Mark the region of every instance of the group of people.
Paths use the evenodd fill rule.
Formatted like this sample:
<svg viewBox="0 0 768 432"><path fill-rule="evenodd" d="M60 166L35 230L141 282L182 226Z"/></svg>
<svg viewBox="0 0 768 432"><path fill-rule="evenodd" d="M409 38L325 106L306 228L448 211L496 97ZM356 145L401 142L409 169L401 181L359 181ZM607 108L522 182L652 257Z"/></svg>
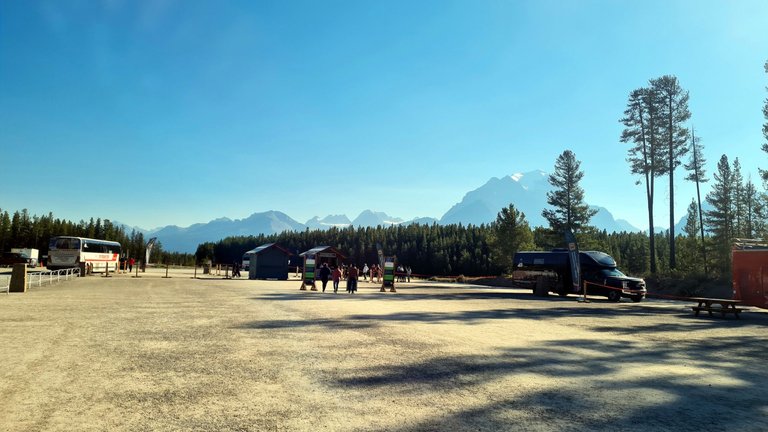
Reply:
<svg viewBox="0 0 768 432"><path fill-rule="evenodd" d="M365 281L369 276L372 283L375 279L376 283L380 283L381 279L383 276L383 271L378 264L374 264L369 268L366 262L363 267L363 277Z"/></svg>
<svg viewBox="0 0 768 432"><path fill-rule="evenodd" d="M402 265L398 265L396 275L398 281L401 282L410 282L411 278L412 270L410 266L403 267Z"/></svg>
<svg viewBox="0 0 768 432"><path fill-rule="evenodd" d="M383 276L383 269L378 264L374 264L370 267L365 263L361 270L355 265L329 266L328 263L322 263L316 272L316 279L320 280L322 284L322 291L325 292L329 280L333 282L333 289L334 293L338 292L338 288L341 280L346 280L346 291L353 295L357 290L358 281L360 277L367 281L369 277L371 283L381 283ZM400 265L397 271L398 280L402 282L410 282L411 268Z"/></svg>
<svg viewBox="0 0 768 432"><path fill-rule="evenodd" d="M241 277L241 271L240 273L241 266L239 262L238 261L234 261L232 267L232 278L239 277Z"/></svg>
<svg viewBox="0 0 768 432"><path fill-rule="evenodd" d="M119 266L120 270L126 270L129 272L131 272L135 263L135 259L131 257L130 258L126 257L121 257L119 260Z"/></svg>
<svg viewBox="0 0 768 432"><path fill-rule="evenodd" d="M337 293L340 282L342 278L345 278L347 283L346 290L348 293L353 294L357 291L357 283L359 275L359 271L357 267L353 265L348 267L344 266L341 270L338 266L331 268L327 263L323 263L317 271L317 275L322 284L322 291L325 292L329 280L332 280L334 293Z"/></svg>

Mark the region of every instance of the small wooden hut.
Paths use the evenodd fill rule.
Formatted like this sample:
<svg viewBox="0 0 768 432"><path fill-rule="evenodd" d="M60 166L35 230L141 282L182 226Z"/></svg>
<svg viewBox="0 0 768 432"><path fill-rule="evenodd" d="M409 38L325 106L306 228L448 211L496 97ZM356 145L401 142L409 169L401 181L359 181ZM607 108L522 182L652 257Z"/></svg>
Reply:
<svg viewBox="0 0 768 432"><path fill-rule="evenodd" d="M245 253L249 256L249 279L267 279L288 280L288 265L291 252L275 243L268 243L260 246Z"/></svg>

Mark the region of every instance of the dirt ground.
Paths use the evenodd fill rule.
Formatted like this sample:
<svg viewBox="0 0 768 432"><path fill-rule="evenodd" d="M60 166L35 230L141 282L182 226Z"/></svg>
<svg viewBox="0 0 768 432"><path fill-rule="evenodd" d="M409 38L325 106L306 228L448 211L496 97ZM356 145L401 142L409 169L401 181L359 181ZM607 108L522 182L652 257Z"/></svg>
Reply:
<svg viewBox="0 0 768 432"><path fill-rule="evenodd" d="M713 430L768 431L768 312L752 308L737 318L694 317L688 303L655 300L614 304L598 298L585 305L571 298L537 298L522 290L424 282L401 285L396 293L380 293L375 286L363 282L357 295L298 291L298 281L193 279L191 273L173 270L169 279L157 270L135 278L126 275L81 278L21 294L0 295L0 430L7 431L177 431L444 431Z"/></svg>

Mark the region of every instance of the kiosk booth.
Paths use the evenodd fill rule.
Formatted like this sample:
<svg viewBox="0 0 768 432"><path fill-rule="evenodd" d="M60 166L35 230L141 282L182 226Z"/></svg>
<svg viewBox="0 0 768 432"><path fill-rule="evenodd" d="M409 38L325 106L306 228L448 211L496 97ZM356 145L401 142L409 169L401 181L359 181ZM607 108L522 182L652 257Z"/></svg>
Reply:
<svg viewBox="0 0 768 432"><path fill-rule="evenodd" d="M304 268L302 278L302 282L300 290L306 290L306 286L311 286L312 292L317 290L315 283L316 278L316 269L326 263L330 268L339 267L346 257L333 247L327 246L318 246L298 255L304 259Z"/></svg>

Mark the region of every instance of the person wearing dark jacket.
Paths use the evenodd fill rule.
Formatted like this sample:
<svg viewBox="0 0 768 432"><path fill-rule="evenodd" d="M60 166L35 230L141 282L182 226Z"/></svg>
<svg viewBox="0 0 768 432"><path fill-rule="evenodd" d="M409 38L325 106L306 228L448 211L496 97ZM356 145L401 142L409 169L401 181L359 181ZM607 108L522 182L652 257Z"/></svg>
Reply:
<svg viewBox="0 0 768 432"><path fill-rule="evenodd" d="M355 265L352 265L349 270L347 277L347 291L353 295L357 290L357 284L359 271Z"/></svg>
<svg viewBox="0 0 768 432"><path fill-rule="evenodd" d="M320 269L319 271L319 275L320 279L322 282L322 291L325 292L326 286L328 281L331 274L331 271L327 263L324 263Z"/></svg>

